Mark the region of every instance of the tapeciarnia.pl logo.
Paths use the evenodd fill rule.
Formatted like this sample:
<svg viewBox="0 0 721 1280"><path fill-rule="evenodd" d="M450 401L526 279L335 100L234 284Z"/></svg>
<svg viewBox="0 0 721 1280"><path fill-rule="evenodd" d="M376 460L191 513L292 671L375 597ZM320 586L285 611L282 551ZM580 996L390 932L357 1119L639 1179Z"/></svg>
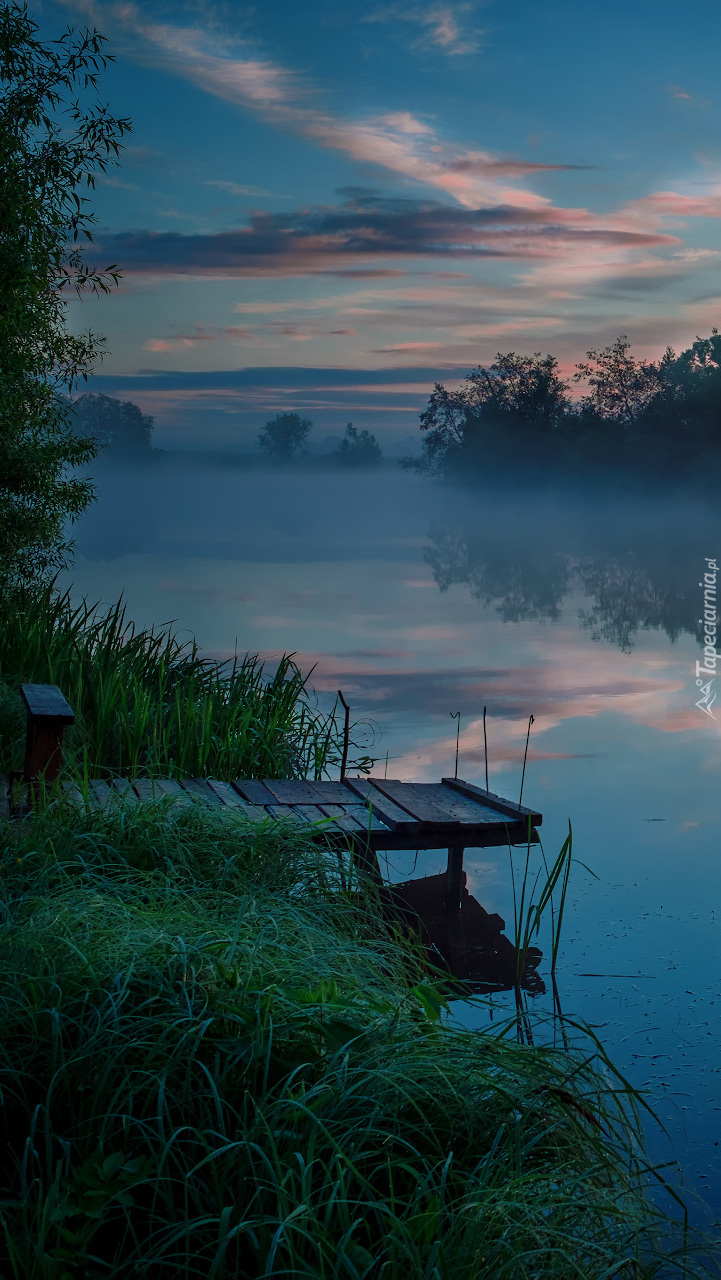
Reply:
<svg viewBox="0 0 721 1280"><path fill-rule="evenodd" d="M717 635L717 609L716 582L718 571L716 558L705 558L706 568L703 579L699 584L703 591L703 617L698 620L704 631L704 663L696 662L696 686L700 689L702 697L695 704L701 711L715 719L716 715L712 709L717 695L712 686L717 673L717 660L719 656L716 649Z"/></svg>

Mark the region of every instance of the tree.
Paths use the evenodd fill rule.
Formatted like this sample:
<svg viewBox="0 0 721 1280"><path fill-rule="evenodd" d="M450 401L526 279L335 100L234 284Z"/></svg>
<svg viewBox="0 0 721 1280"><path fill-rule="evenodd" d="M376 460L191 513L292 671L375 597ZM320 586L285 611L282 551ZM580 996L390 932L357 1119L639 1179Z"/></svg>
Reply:
<svg viewBox="0 0 721 1280"><path fill-rule="evenodd" d="M303 445L313 425L311 420L301 417L296 413L285 413L266 423L258 437L260 448L269 455L281 459L288 459L299 450L303 452Z"/></svg>
<svg viewBox="0 0 721 1280"><path fill-rule="evenodd" d="M346 426L345 435L338 449L332 456L344 465L353 466L374 466L381 462L382 451L374 435L364 428L359 432L350 421Z"/></svg>
<svg viewBox="0 0 721 1280"><path fill-rule="evenodd" d="M580 405L603 419L610 419L630 430L661 389L662 379L659 364L635 359L630 353L630 343L626 335L621 335L614 343L601 350L587 351L587 361L577 364L574 382L587 381L589 392L583 398Z"/></svg>
<svg viewBox="0 0 721 1280"><path fill-rule="evenodd" d="M65 526L85 509L92 496L92 484L70 473L95 455L94 441L78 437L72 429L65 397L86 375L103 349L103 339L89 331L84 336L67 332L66 309L68 294L108 292L120 276L114 264L102 272L85 262L84 252L92 238L93 217L86 192L94 188L95 176L116 162L129 121L115 118L96 96L99 76L111 57L102 53L103 38L97 31L68 29L58 41L42 44L23 4L0 4L0 150L3 171L0 195L0 568L8 579L31 578L52 571L66 560L69 549ZM79 99L89 91L95 97L87 106Z"/></svg>
<svg viewBox="0 0 721 1280"><path fill-rule="evenodd" d="M130 401L124 401L99 393L88 393L79 397L72 405L72 420L75 431L81 436L92 439L98 448L110 448L115 454L137 455L150 453L151 439L154 423L152 416L143 414L138 405Z"/></svg>
<svg viewBox="0 0 721 1280"><path fill-rule="evenodd" d="M502 450L506 456L509 444L518 450L515 460L532 460L543 450L550 436L558 430L570 408L567 384L559 375L557 359L550 355L519 356L515 353L499 354L491 367L480 366L468 375L457 391L449 391L441 384L436 384L427 409L421 415L421 429L425 432L423 469L444 473L469 462L473 464L498 460Z"/></svg>

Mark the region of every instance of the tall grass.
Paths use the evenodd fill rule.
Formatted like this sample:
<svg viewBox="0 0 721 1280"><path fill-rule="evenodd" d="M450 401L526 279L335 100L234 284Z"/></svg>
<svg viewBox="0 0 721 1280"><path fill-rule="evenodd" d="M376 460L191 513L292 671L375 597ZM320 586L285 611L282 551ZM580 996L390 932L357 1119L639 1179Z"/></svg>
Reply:
<svg viewBox="0 0 721 1280"><path fill-rule="evenodd" d="M632 1092L589 1051L570 1054L520 1047L498 1031L466 1033L444 1020L442 999L419 964L357 892L341 890L333 863L288 823L251 828L231 814L163 804L93 813L57 805L4 829L0 907L0 1137L5 1155L0 1174L0 1250L3 1276L35 1280L133 1276L136 1280L289 1276L318 1280L602 1280L699 1274L682 1243L646 1197L644 1164Z"/></svg>
<svg viewBox="0 0 721 1280"><path fill-rule="evenodd" d="M17 688L21 681L58 684L76 712L77 723L66 736L66 766L89 777L109 774L236 777L320 777L340 761L342 738L333 713L322 715L313 706L305 678L289 655L282 658L270 679L256 655L244 655L220 664L200 655L196 640L183 641L170 626L141 630L129 621L122 601L107 610L87 603L73 604L69 596L48 587L41 591L0 593L0 768L6 772L22 766L23 716Z"/></svg>

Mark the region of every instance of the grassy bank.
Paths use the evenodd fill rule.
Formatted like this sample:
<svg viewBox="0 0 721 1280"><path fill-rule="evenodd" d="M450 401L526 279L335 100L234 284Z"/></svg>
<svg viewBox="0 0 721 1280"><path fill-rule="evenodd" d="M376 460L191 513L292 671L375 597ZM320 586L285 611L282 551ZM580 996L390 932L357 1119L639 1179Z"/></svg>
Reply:
<svg viewBox="0 0 721 1280"><path fill-rule="evenodd" d="M78 722L66 736L66 766L88 776L104 776L109 773L152 776L279 777L305 776L318 777L340 760L339 735L334 715L321 715L313 705L304 676L290 657L284 657L270 678L256 655L244 655L222 665L201 656L195 640L185 641L171 627L143 630L132 625L121 602L109 609L71 601L69 594L57 594L50 585L42 591L0 593L0 773L23 767L24 711L17 688L23 682L58 684L75 711Z"/></svg>
<svg viewBox="0 0 721 1280"><path fill-rule="evenodd" d="M659 1216L647 1200L632 1095L589 1055L519 1047L497 1030L481 1034L452 1029L440 1015L440 999L420 964L356 895L342 890L321 853L287 825L253 832L238 818L198 808L156 805L96 814L57 807L4 829L0 910L0 1063L3 1164L0 1216L3 1275L41 1280L88 1277L427 1277L458 1280L682 1275Z"/></svg>

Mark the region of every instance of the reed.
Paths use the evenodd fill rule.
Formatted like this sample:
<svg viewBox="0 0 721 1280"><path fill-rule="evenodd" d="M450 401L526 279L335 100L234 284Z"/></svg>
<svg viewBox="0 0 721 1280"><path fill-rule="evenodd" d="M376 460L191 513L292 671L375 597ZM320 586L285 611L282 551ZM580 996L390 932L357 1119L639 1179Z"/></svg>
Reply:
<svg viewBox="0 0 721 1280"><path fill-rule="evenodd" d="M4 1276L33 1280L101 1277L248 1278L291 1276L327 1280L601 1280L702 1274L682 1235L650 1202L633 1092L611 1069L599 1070L592 1041L579 1053L517 1046L501 1029L470 1033L450 1024L441 996L418 960L389 930L355 881L344 893L334 860L310 844L299 827L269 822L259 828L186 802L90 810L61 803L4 828L0 878L0 1078L3 1090L0 1249Z"/></svg>
<svg viewBox="0 0 721 1280"><path fill-rule="evenodd" d="M237 655L223 664L201 656L196 640L182 640L171 625L142 630L129 621L122 601L109 608L71 601L69 593L58 593L50 586L40 590L0 594L0 770L7 772L22 766L23 718L17 687L23 681L58 684L76 712L77 723L66 737L66 769L80 776L212 776L228 780L239 777L321 777L341 761L342 739L334 711L322 715L315 706L306 679L289 654L283 657L270 677L256 655ZM370 762L361 756L352 767L365 769Z"/></svg>

